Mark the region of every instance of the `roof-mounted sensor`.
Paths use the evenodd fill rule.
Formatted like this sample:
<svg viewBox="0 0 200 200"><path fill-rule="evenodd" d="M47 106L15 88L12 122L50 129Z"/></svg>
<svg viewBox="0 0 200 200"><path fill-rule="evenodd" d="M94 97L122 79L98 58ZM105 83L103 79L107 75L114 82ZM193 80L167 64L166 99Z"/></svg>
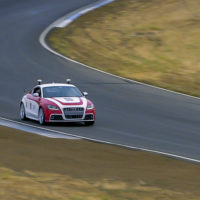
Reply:
<svg viewBox="0 0 200 200"><path fill-rule="evenodd" d="M43 80L39 79L37 81L39 86L40 84L41 86L42 81Z"/></svg>
<svg viewBox="0 0 200 200"><path fill-rule="evenodd" d="M71 83L71 79L66 79L67 84L70 84Z"/></svg>

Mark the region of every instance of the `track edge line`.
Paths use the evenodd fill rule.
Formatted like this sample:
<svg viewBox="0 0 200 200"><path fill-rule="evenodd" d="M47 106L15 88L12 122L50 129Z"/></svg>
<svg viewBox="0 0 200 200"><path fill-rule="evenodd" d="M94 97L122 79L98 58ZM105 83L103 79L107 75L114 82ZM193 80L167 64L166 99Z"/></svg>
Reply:
<svg viewBox="0 0 200 200"><path fill-rule="evenodd" d="M168 153L151 149L148 149L140 147L127 145L122 144L118 143L110 142L102 140L92 138L81 136L75 134L65 133L63 132L50 129L41 127L39 127L32 125L21 122L16 121L1 117L0 116L0 120L8 121L8 122L21 125L30 127L47 131L53 132L59 134L76 138L81 139L87 140L88 141L100 143L110 145L121 147L133 150L137 150L146 152L153 153L160 155L166 156L172 158L178 159L200 164L200 160L186 157L185 156L175 155L177 154Z"/></svg>

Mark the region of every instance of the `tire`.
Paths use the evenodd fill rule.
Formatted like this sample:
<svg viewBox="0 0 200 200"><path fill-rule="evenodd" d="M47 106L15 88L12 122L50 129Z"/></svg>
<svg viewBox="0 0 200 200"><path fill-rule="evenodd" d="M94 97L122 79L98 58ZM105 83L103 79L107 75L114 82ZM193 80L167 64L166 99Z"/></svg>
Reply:
<svg viewBox="0 0 200 200"><path fill-rule="evenodd" d="M41 125L44 125L45 123L45 116L44 112L42 108L40 108L39 111L38 116L38 120Z"/></svg>
<svg viewBox="0 0 200 200"><path fill-rule="evenodd" d="M21 103L20 108L20 119L22 120L26 120L27 119L25 111L25 108L23 103Z"/></svg>
<svg viewBox="0 0 200 200"><path fill-rule="evenodd" d="M84 122L85 124L85 126L90 126L94 125L95 121L88 121Z"/></svg>

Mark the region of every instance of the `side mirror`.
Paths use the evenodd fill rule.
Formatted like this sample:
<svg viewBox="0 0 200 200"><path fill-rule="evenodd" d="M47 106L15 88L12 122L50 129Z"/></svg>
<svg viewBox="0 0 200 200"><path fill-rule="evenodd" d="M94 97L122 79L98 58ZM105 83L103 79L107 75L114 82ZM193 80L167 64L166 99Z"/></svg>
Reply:
<svg viewBox="0 0 200 200"><path fill-rule="evenodd" d="M88 93L87 92L83 92L84 97L85 96L88 96Z"/></svg>
<svg viewBox="0 0 200 200"><path fill-rule="evenodd" d="M39 93L33 93L34 98L35 97L39 97Z"/></svg>

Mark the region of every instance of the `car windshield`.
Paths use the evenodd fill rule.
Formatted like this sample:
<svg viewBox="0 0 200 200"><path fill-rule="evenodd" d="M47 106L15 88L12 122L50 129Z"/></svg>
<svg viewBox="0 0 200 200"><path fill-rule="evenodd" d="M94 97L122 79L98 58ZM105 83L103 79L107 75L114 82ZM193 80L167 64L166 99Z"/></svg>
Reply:
<svg viewBox="0 0 200 200"><path fill-rule="evenodd" d="M83 96L81 92L75 87L67 86L50 86L52 87L47 87L43 88L43 96L44 98L59 97L81 97Z"/></svg>

